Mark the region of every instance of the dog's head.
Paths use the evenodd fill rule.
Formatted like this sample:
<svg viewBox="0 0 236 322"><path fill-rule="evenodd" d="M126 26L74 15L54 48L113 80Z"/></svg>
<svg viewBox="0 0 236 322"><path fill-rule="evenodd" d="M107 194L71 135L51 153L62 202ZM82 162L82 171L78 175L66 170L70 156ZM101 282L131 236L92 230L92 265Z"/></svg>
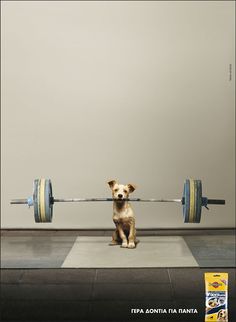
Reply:
<svg viewBox="0 0 236 322"><path fill-rule="evenodd" d="M113 199L121 201L124 199L125 199L129 198L129 194L133 192L136 188L136 186L132 184L127 184L125 185L117 183L116 180L112 180L108 182L108 183L112 191L112 195Z"/></svg>
<svg viewBox="0 0 236 322"><path fill-rule="evenodd" d="M226 310L222 309L218 312L217 319L220 321L226 321L227 315Z"/></svg>

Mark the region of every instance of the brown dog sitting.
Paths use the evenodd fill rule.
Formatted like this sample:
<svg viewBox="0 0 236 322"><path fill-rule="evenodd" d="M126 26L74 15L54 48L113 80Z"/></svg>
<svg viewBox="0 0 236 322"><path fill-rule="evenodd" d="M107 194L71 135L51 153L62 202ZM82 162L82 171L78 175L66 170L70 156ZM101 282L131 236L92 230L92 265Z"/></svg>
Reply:
<svg viewBox="0 0 236 322"><path fill-rule="evenodd" d="M113 234L111 243L108 245L117 245L121 244L121 247L128 248L135 248L138 241L136 238L135 220L134 213L129 202L125 199L129 198L129 194L133 192L137 188L132 184L122 185L124 184L119 184L114 180L108 181L108 183L112 191L112 196L114 200L113 205L113 221L116 225L116 229Z"/></svg>

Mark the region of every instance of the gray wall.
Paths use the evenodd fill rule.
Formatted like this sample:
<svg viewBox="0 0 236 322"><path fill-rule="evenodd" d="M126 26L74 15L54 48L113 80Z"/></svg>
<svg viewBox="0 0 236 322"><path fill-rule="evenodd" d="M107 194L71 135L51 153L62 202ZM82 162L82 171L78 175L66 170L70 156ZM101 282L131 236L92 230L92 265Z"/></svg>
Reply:
<svg viewBox="0 0 236 322"><path fill-rule="evenodd" d="M54 206L55 215L53 224L34 224L33 211L23 206L10 206L10 198L25 197L31 194L33 178L48 177L52 179L55 197L98 197L111 195L106 180L116 178L123 183L132 182L139 187L133 196L181 198L185 177L202 178L204 193L209 197L224 198L228 201L226 207L211 207L210 212L205 211L201 224L183 224L181 206L173 204L134 204L138 227L234 227L234 176L234 74L230 77L230 64L234 64L234 1L136 2L2 1L2 228L89 228L112 227L112 204L62 204Z"/></svg>

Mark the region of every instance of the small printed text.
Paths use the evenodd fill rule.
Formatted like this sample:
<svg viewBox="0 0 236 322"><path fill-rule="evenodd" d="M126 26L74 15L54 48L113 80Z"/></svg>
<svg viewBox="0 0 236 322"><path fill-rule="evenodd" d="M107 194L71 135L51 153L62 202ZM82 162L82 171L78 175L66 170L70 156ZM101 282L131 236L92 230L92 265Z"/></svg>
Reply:
<svg viewBox="0 0 236 322"><path fill-rule="evenodd" d="M145 308L147 309L139 308L131 308L131 313L134 314L179 314L177 313L186 314L197 314L198 312L199 311L195 308Z"/></svg>

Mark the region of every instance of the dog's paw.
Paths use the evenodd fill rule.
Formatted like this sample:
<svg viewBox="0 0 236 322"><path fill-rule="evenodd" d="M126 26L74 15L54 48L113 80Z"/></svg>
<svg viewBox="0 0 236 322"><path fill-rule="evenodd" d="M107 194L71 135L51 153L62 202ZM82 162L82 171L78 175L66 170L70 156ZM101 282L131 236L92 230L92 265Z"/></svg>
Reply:
<svg viewBox="0 0 236 322"><path fill-rule="evenodd" d="M112 241L107 245L111 246L115 246L119 244L117 241Z"/></svg>
<svg viewBox="0 0 236 322"><path fill-rule="evenodd" d="M123 248L127 248L128 246L129 245L125 242L123 242L121 246Z"/></svg>
<svg viewBox="0 0 236 322"><path fill-rule="evenodd" d="M129 248L131 249L136 247L134 242L129 242L128 247Z"/></svg>

